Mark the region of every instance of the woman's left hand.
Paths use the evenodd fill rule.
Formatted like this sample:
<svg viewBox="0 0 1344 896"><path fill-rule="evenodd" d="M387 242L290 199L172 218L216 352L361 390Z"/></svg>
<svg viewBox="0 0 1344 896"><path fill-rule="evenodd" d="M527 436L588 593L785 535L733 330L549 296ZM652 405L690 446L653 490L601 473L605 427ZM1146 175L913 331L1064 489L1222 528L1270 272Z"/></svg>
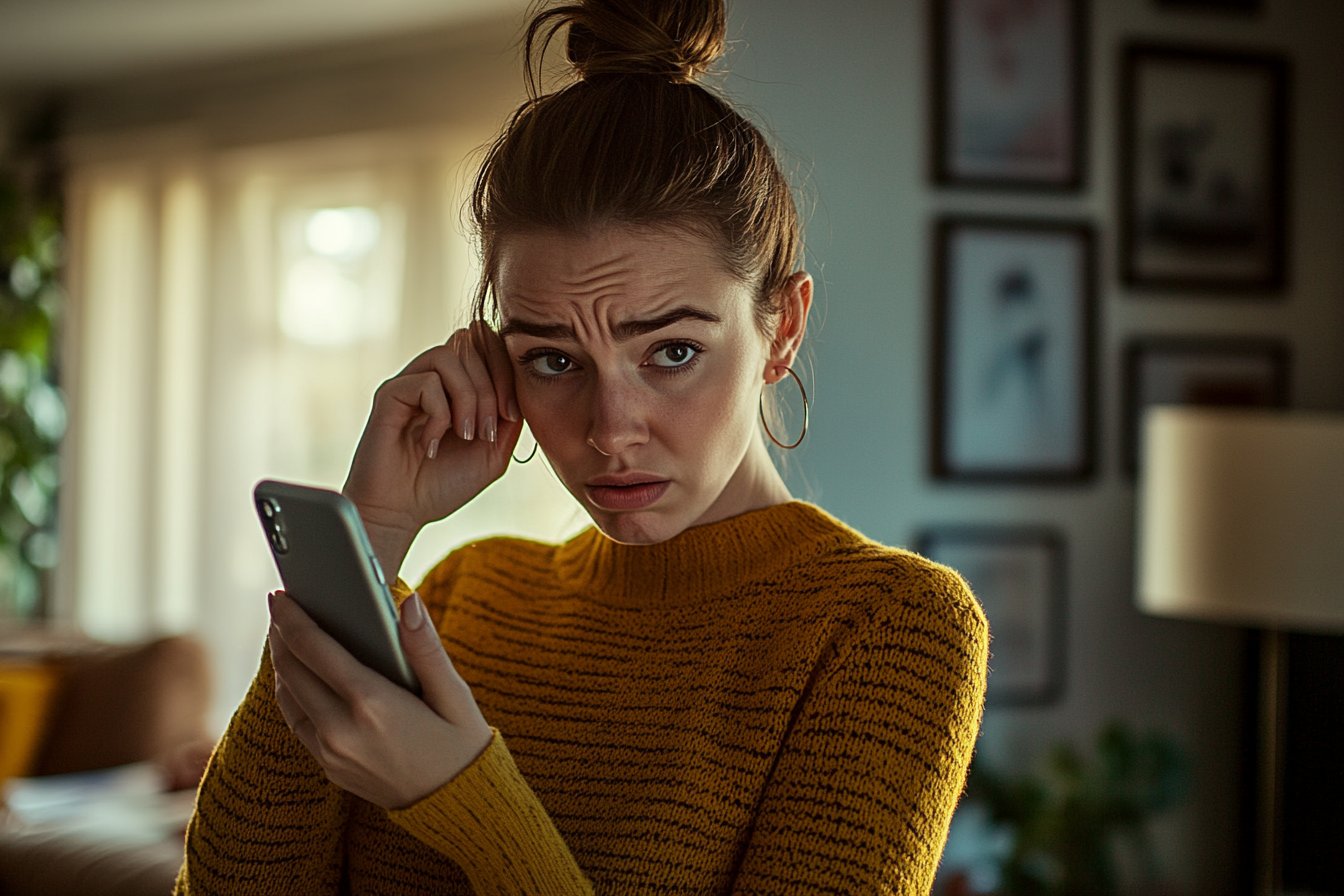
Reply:
<svg viewBox="0 0 1344 896"><path fill-rule="evenodd" d="M280 591L271 596L270 650L276 674L276 691L279 707L289 726L337 786L386 809L403 808L423 799L470 765L488 747L493 733L481 714L467 685L454 669L418 595L414 594L402 604L399 627L402 646L421 684L423 700L362 664L315 624L295 602Z"/></svg>

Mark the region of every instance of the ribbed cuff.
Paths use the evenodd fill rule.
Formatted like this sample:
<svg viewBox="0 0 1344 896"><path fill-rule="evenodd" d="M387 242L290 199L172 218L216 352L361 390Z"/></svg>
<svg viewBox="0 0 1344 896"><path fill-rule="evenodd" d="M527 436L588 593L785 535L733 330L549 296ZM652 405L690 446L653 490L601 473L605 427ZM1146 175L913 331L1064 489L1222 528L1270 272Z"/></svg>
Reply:
<svg viewBox="0 0 1344 896"><path fill-rule="evenodd" d="M497 729L487 749L467 768L426 798L404 809L388 811L389 819L460 866L468 877L477 896L508 896L545 893L549 896L589 896L594 893L546 811L517 768Z"/></svg>

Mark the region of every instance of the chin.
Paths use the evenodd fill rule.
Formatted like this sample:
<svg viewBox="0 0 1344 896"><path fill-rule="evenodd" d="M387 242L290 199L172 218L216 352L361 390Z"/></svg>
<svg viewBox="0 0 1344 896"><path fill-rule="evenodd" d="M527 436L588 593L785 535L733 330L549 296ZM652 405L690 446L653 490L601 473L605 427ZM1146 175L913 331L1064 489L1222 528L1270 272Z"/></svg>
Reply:
<svg viewBox="0 0 1344 896"><path fill-rule="evenodd" d="M650 545L666 541L680 534L689 527L689 523L676 522L657 512L636 512L616 513L590 508L589 513L596 526L608 537L620 543L634 545Z"/></svg>

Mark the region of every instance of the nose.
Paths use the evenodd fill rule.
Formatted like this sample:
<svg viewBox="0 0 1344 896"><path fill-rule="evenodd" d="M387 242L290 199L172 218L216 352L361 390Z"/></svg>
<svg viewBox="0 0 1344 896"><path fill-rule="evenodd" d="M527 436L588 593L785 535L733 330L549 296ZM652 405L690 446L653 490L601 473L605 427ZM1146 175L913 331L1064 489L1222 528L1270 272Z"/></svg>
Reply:
<svg viewBox="0 0 1344 896"><path fill-rule="evenodd" d="M594 387L593 410L586 443L604 456L615 456L647 442L649 433L642 401L638 387L617 377L599 376Z"/></svg>

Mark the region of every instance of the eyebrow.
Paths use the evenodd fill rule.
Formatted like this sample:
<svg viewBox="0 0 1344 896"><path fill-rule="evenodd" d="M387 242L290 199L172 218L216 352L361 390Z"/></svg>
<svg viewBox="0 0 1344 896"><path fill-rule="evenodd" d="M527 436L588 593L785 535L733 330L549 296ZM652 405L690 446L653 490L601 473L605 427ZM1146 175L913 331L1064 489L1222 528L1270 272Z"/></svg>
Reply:
<svg viewBox="0 0 1344 896"><path fill-rule="evenodd" d="M709 311L688 306L675 309L663 315L651 319L622 321L612 328L614 338L619 342L646 335L684 320L697 320L713 323L721 323L721 317ZM517 319L513 319L500 330L501 337L517 334L532 336L536 338L577 341L577 337L572 327L564 324L546 324Z"/></svg>

